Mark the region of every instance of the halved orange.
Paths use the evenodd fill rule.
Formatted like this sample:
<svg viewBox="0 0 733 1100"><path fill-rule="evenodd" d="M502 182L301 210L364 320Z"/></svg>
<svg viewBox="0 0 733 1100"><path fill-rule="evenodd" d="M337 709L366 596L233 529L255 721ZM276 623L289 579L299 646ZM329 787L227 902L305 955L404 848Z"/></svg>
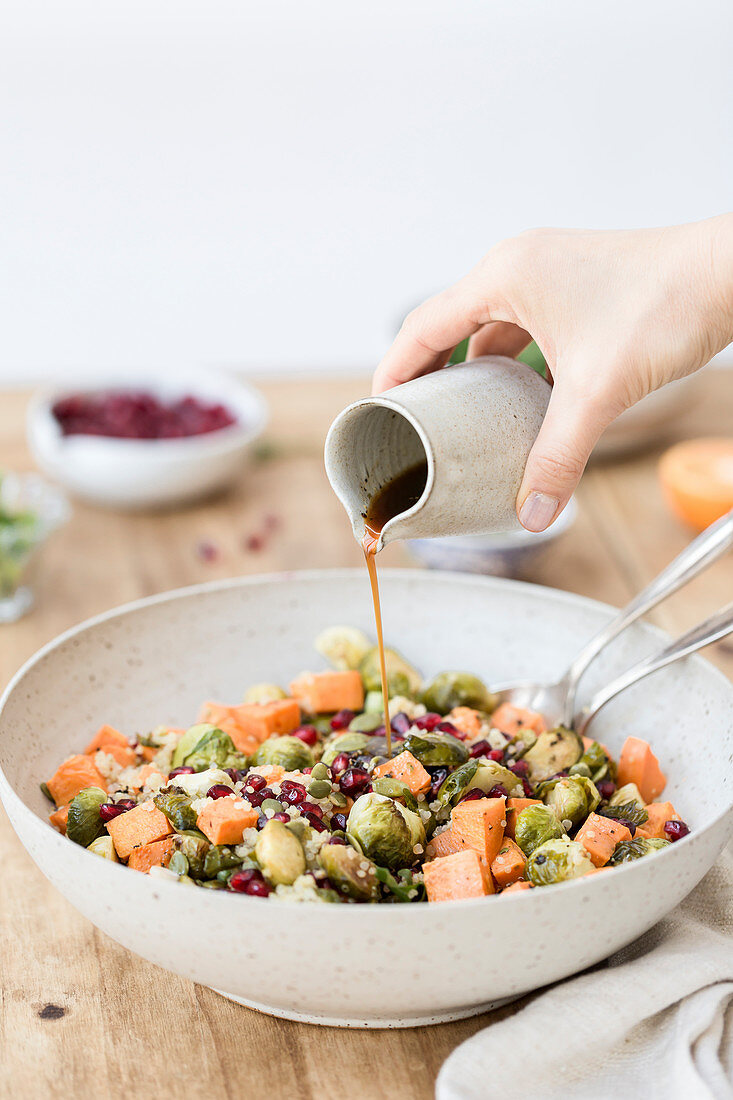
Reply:
<svg viewBox="0 0 733 1100"><path fill-rule="evenodd" d="M702 438L679 443L665 452L659 463L659 474L664 494L674 513L686 523L700 531L733 508L733 439L719 438Z"/></svg>

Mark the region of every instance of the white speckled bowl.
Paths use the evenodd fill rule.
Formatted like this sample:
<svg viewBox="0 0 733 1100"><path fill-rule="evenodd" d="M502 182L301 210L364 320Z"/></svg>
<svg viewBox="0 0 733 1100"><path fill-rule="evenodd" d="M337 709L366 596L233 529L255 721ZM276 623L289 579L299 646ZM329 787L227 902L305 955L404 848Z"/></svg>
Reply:
<svg viewBox="0 0 733 1100"><path fill-rule="evenodd" d="M228 997L281 1016L329 1024L397 1027L458 1018L586 968L641 935L684 897L708 870L730 835L733 816L733 686L702 658L693 658L638 685L605 709L594 730L616 753L629 731L651 740L670 779L666 792L694 832L656 856L586 879L506 897L417 906L301 906L197 889L148 878L94 856L57 834L47 822L48 806L37 786L63 758L83 746L90 731L106 721L132 735L160 723L188 724L206 697L237 701L249 682L285 679L304 667L319 667L311 639L328 624L348 622L372 631L368 578L358 569L272 576L213 584L147 599L82 624L42 649L11 682L0 705L0 793L15 829L35 862L72 904L111 937L151 962L224 992ZM528 677L555 679L584 640L610 615L608 607L550 589L493 579L418 571L383 571L382 588L386 635L428 675L445 668L467 668L495 681ZM661 635L648 626L636 626L601 661L587 687L656 645Z"/></svg>

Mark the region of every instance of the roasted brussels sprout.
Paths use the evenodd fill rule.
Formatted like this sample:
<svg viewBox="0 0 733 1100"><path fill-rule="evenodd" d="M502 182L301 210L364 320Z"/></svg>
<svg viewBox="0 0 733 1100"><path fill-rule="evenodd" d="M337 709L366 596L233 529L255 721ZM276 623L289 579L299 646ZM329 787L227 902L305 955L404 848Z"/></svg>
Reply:
<svg viewBox="0 0 733 1100"><path fill-rule="evenodd" d="M192 799L204 797L212 786L221 784L233 787L232 780L228 773L219 768L210 768L205 770L191 774L180 774L174 777L173 782L176 788L182 790Z"/></svg>
<svg viewBox="0 0 733 1100"><path fill-rule="evenodd" d="M583 844L563 836L546 841L535 849L529 857L527 865L527 878L536 886L544 886L580 877L594 870L594 866Z"/></svg>
<svg viewBox="0 0 733 1100"><path fill-rule="evenodd" d="M385 724L382 713L370 712L365 712L354 717L349 726L350 731L370 734Z"/></svg>
<svg viewBox="0 0 733 1100"><path fill-rule="evenodd" d="M273 702L287 698L286 692L276 684L263 682L253 685L246 690L243 700L243 704L261 704Z"/></svg>
<svg viewBox="0 0 733 1100"><path fill-rule="evenodd" d="M190 727L181 737L174 751L172 758L172 767L175 768L183 765L187 756L191 754L202 739L208 734L212 733L217 728L213 725L208 723L202 723Z"/></svg>
<svg viewBox="0 0 733 1100"><path fill-rule="evenodd" d="M204 851L199 850L199 854L203 854L203 865L201 877L205 879L215 879L221 871L238 867L243 863L243 858L237 855L234 849L227 846L220 845L209 847ZM182 848L185 853L191 865L191 857L188 850Z"/></svg>
<svg viewBox="0 0 733 1100"><path fill-rule="evenodd" d="M372 780L372 788L375 793L395 799L402 799L407 807L417 813L417 801L414 795L406 785L398 780L390 777L383 777Z"/></svg>
<svg viewBox="0 0 733 1100"><path fill-rule="evenodd" d="M429 711L445 715L455 708L464 706L486 712L495 709L496 699L488 690L482 680L472 674L464 672L442 672L433 678L422 691L421 700Z"/></svg>
<svg viewBox="0 0 733 1100"><path fill-rule="evenodd" d="M259 834L255 849L255 856L263 873L268 880L276 885L291 885L306 869L306 860L302 844L295 834L282 822L269 820Z"/></svg>
<svg viewBox="0 0 733 1100"><path fill-rule="evenodd" d="M425 887L421 880L416 881L411 869L401 869L396 878L386 867L376 867L377 880L390 892L391 899L385 899L401 903L409 903L423 900L425 895Z"/></svg>
<svg viewBox="0 0 733 1100"><path fill-rule="evenodd" d="M410 866L416 859L415 849L419 846L424 847L426 841L424 826L419 815L385 796L370 792L359 797L351 808L347 821L347 835L352 842L356 843L363 853L377 864L393 870Z"/></svg>
<svg viewBox="0 0 733 1100"><path fill-rule="evenodd" d="M454 805L465 792L473 785L473 780L479 768L478 760L470 759L456 769L445 778L438 791L437 799L444 805Z"/></svg>
<svg viewBox="0 0 733 1100"><path fill-rule="evenodd" d="M321 759L325 765L330 766L339 754L343 752L347 753L365 751L370 739L366 734L358 732L346 732L329 739L324 748Z"/></svg>
<svg viewBox="0 0 733 1100"><path fill-rule="evenodd" d="M617 844L609 860L609 865L616 865L638 859L669 846L671 841L665 839L636 837L630 840L622 841Z"/></svg>
<svg viewBox="0 0 733 1100"><path fill-rule="evenodd" d="M111 836L106 834L99 836L87 846L87 850L113 862L119 862Z"/></svg>
<svg viewBox="0 0 733 1100"><path fill-rule="evenodd" d="M545 804L553 810L560 821L565 822L570 821L573 826L580 824L600 803L600 795L592 781L587 777L577 775L559 779L551 788L544 797Z"/></svg>
<svg viewBox="0 0 733 1100"><path fill-rule="evenodd" d="M80 791L71 801L69 805L66 827L66 834L69 839L86 848L104 832L104 823L100 816L100 806L108 801L108 797L105 791L97 787L89 787Z"/></svg>
<svg viewBox="0 0 733 1100"><path fill-rule="evenodd" d="M562 727L558 727L552 730L541 733L532 747L522 757L529 767L529 781L535 784L571 767L581 759L583 752L583 744L581 739L575 732Z"/></svg>
<svg viewBox="0 0 733 1100"><path fill-rule="evenodd" d="M327 843L319 851L318 862L337 891L347 896L360 901L375 899L379 894L375 864L363 854L349 845L340 845Z"/></svg>
<svg viewBox="0 0 733 1100"><path fill-rule="evenodd" d="M641 807L634 801L630 801L626 803L613 805L607 805L598 809L598 813L603 816L622 822L629 826L637 827L644 824L648 821L648 813L645 807ZM631 830L633 835L635 830L633 827Z"/></svg>
<svg viewBox="0 0 733 1100"><path fill-rule="evenodd" d="M517 844L527 856L548 841L558 839L564 835L563 827L553 810L543 805L532 805L520 812L517 817L515 825L515 840Z"/></svg>
<svg viewBox="0 0 733 1100"><path fill-rule="evenodd" d="M624 805L630 802L634 803L641 809L645 809L645 803L639 791L638 786L634 783L628 783L618 789L612 796L609 801L610 806Z"/></svg>
<svg viewBox="0 0 733 1100"><path fill-rule="evenodd" d="M607 777L613 778L614 769L612 762L599 742L593 741L583 752L578 762L587 768L589 777L596 783Z"/></svg>
<svg viewBox="0 0 733 1100"><path fill-rule="evenodd" d="M487 793L496 785L500 785L504 787L509 795L522 796L524 792L521 779L508 769L496 761L486 760L481 760L477 771L472 782L472 786L477 787Z"/></svg>
<svg viewBox="0 0 733 1100"><path fill-rule="evenodd" d="M469 758L469 750L462 741L450 734L435 732L423 732L419 734L409 733L402 747L410 752L426 767L442 765L449 766L464 764Z"/></svg>
<svg viewBox="0 0 733 1100"><path fill-rule="evenodd" d="M336 626L324 630L315 639L315 648L323 656L336 668L341 670L358 669L365 655L373 648L366 635L359 629L347 626Z"/></svg>
<svg viewBox="0 0 733 1100"><path fill-rule="evenodd" d="M176 787L166 787L157 794L153 800L158 809L163 812L173 827L178 831L189 829L195 829L197 824L197 814L192 805L192 797Z"/></svg>
<svg viewBox="0 0 733 1100"><path fill-rule="evenodd" d="M412 698L416 697L421 688L422 678L415 668L408 663L400 654L386 647L384 651L386 665L389 696L402 695ZM363 657L359 665L359 669L367 692L381 690L381 674L378 647L371 647Z"/></svg>
<svg viewBox="0 0 733 1100"><path fill-rule="evenodd" d="M190 874L196 878L206 877L205 872L205 860L208 852L214 849L203 835L199 837L192 835L179 835L174 838L176 850L186 857ZM232 858L236 858L232 852Z"/></svg>
<svg viewBox="0 0 733 1100"><path fill-rule="evenodd" d="M212 767L245 769L249 760L246 755L238 752L230 736L219 728L214 728L204 734L195 746L192 752L186 755L184 762L188 766L193 767L196 772L204 771Z"/></svg>
<svg viewBox="0 0 733 1100"><path fill-rule="evenodd" d="M364 712L370 714L377 714L383 717L384 709L384 705L383 696L381 690L375 690L366 692L364 704Z"/></svg>
<svg viewBox="0 0 733 1100"><path fill-rule="evenodd" d="M288 735L270 738L262 743L256 753L255 760L257 765L280 765L287 771L297 771L314 764L314 758L311 749L297 737Z"/></svg>

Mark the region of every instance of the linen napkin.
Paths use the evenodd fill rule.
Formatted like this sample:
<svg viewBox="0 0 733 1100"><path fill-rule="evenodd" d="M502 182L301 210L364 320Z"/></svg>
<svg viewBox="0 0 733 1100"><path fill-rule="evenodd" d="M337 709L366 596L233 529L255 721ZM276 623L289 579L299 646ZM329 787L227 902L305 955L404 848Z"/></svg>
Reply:
<svg viewBox="0 0 733 1100"><path fill-rule="evenodd" d="M729 1100L733 1097L733 846L729 846L711 871L680 906L637 941L610 958L606 966L552 986L515 1015L486 1028L457 1048L444 1064L436 1081L436 1100L528 1099L555 1100L605 1100L614 1096L630 1100Z"/></svg>

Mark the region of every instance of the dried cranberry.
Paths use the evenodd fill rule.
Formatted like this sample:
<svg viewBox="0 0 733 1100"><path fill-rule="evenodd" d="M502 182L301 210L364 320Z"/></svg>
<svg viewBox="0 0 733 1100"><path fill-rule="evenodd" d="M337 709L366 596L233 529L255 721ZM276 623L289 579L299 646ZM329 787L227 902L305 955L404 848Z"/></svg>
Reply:
<svg viewBox="0 0 733 1100"><path fill-rule="evenodd" d="M637 828L636 824L627 819L619 818L617 823L626 827L629 831L632 837L634 836Z"/></svg>
<svg viewBox="0 0 733 1100"><path fill-rule="evenodd" d="M471 758L475 758L483 756L488 757L491 751L491 747L488 741L482 739L472 744L470 748L470 754Z"/></svg>
<svg viewBox="0 0 733 1100"><path fill-rule="evenodd" d="M339 753L332 762L331 769L334 774L339 774L344 772L350 767L350 756L346 753Z"/></svg>
<svg viewBox="0 0 733 1100"><path fill-rule="evenodd" d="M676 820L669 820L664 823L663 830L667 839L674 842L689 834L690 830L685 822Z"/></svg>
<svg viewBox="0 0 733 1100"><path fill-rule="evenodd" d="M298 805L303 802L307 797L306 789L302 784L288 780L283 780L281 784L280 795L280 801L284 802L290 805Z"/></svg>
<svg viewBox="0 0 733 1100"><path fill-rule="evenodd" d="M291 819L290 819L289 815L283 812L276 812L270 820L277 821L284 823L288 823Z"/></svg>
<svg viewBox="0 0 733 1100"><path fill-rule="evenodd" d="M307 820L309 824L315 831L320 832L326 831L326 826L322 820L315 814L311 812L305 812L301 815Z"/></svg>
<svg viewBox="0 0 733 1100"><path fill-rule="evenodd" d="M424 715L413 720L412 724L420 730L429 731L433 731L443 720L441 715L429 712Z"/></svg>
<svg viewBox="0 0 733 1100"><path fill-rule="evenodd" d="M533 789L527 778L521 776L521 780L524 793L524 796L528 798L532 798L534 794Z"/></svg>
<svg viewBox="0 0 733 1100"><path fill-rule="evenodd" d="M233 793L230 787L223 784L215 784L207 790L207 797L217 799L229 796Z"/></svg>
<svg viewBox="0 0 733 1100"><path fill-rule="evenodd" d="M347 841L340 837L332 837L327 843L331 844L340 845L346 845ZM333 815L336 816L346 816L344 815Z"/></svg>
<svg viewBox="0 0 733 1100"><path fill-rule="evenodd" d="M611 780L602 780L597 785L597 789L603 800L608 800L612 797L616 790L616 784Z"/></svg>
<svg viewBox="0 0 733 1100"><path fill-rule="evenodd" d="M394 733L401 734L406 734L411 727L412 721L405 712L399 712L391 718L391 728Z"/></svg>
<svg viewBox="0 0 733 1100"><path fill-rule="evenodd" d="M460 730L452 723L448 721L442 721L436 727L437 731L450 735L462 741L466 740L467 734Z"/></svg>
<svg viewBox="0 0 733 1100"><path fill-rule="evenodd" d="M479 788L472 788L458 801L474 800L487 797L484 791Z"/></svg>
<svg viewBox="0 0 733 1100"><path fill-rule="evenodd" d="M342 794L355 798L364 793L370 784L370 778L369 774L365 769L354 767L349 767L340 778L339 783Z"/></svg>
<svg viewBox="0 0 733 1100"><path fill-rule="evenodd" d="M168 773L168 778L169 780L173 778L178 775L189 774L195 774L195 769L190 766L181 766L174 769Z"/></svg>
<svg viewBox="0 0 733 1100"><path fill-rule="evenodd" d="M439 790L449 773L449 768L442 766L430 768L431 780L431 784L429 790L428 797L429 801L434 801L437 797Z"/></svg>
<svg viewBox="0 0 733 1100"><path fill-rule="evenodd" d="M504 754L503 750L499 749L492 749L488 754L488 759L499 762L503 760Z"/></svg>
<svg viewBox="0 0 733 1100"><path fill-rule="evenodd" d="M298 738L310 747L314 747L318 741L318 731L312 726L305 725L298 728L294 731L292 735Z"/></svg>
<svg viewBox="0 0 733 1100"><path fill-rule="evenodd" d="M330 821L330 826L332 830L346 831L347 823L347 815L340 812L336 812L332 814ZM334 838L334 842L340 838Z"/></svg>
<svg viewBox="0 0 733 1100"><path fill-rule="evenodd" d="M267 897L270 893L271 889L262 876L260 871L254 869L238 870L229 878L228 886L230 890L247 894L253 896Z"/></svg>
<svg viewBox="0 0 733 1100"><path fill-rule="evenodd" d="M490 798L507 797L508 793L505 787L501 784L496 784L488 791L487 797Z"/></svg>
<svg viewBox="0 0 733 1100"><path fill-rule="evenodd" d="M509 765L509 769L517 776L525 778L529 776L529 767L525 760L518 760Z"/></svg>
<svg viewBox="0 0 733 1100"><path fill-rule="evenodd" d="M256 773L250 773L245 777L246 789L256 791L263 789L268 784L264 777Z"/></svg>
<svg viewBox="0 0 733 1100"><path fill-rule="evenodd" d="M99 815L104 822L109 821L126 812L134 808L136 804L132 799L125 799L115 803L105 803L100 806L99 811Z"/></svg>
<svg viewBox="0 0 733 1100"><path fill-rule="evenodd" d="M340 731L348 728L355 715L354 711L347 709L343 709L334 714L330 721L330 728L335 731Z"/></svg>

